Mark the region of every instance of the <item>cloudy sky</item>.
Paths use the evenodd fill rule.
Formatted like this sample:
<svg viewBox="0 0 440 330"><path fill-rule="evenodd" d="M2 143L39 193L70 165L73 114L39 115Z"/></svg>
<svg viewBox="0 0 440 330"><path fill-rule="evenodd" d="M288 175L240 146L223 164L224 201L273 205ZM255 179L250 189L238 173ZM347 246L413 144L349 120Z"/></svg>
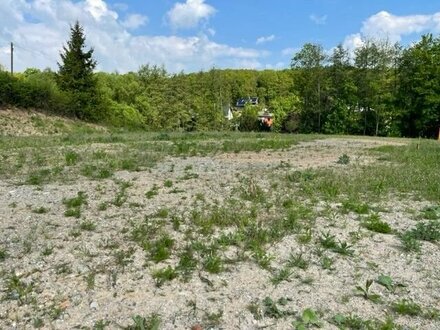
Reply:
<svg viewBox="0 0 440 330"><path fill-rule="evenodd" d="M363 37L386 38L408 44L419 39L420 35L426 33L440 34L440 0L370 0L366 1L342 0L90 0L0 0L0 63L5 69L9 69L10 41L15 43L15 69L20 72L29 67L57 69L60 49L69 37L69 26L77 20L84 26L88 45L94 48L99 70L111 72L135 71L143 64L163 64L169 72L208 70L213 67L222 68L288 68L292 56L306 42L320 43L328 50L340 43L351 49L361 45Z"/></svg>

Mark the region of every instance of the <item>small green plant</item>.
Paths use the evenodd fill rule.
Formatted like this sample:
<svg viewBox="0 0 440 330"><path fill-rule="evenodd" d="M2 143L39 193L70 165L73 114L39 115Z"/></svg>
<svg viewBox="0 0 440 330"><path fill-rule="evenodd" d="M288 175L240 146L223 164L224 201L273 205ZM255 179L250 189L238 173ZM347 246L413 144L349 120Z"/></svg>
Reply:
<svg viewBox="0 0 440 330"><path fill-rule="evenodd" d="M112 323L109 321L105 320L101 319L101 320L96 321L93 326L93 330L104 330Z"/></svg>
<svg viewBox="0 0 440 330"><path fill-rule="evenodd" d="M346 242L339 241L339 242L336 247L333 248L332 251L338 253L342 255L348 256L352 256L354 253L354 251L350 248L353 247Z"/></svg>
<svg viewBox="0 0 440 330"><path fill-rule="evenodd" d="M356 286L356 290L361 293L362 297L367 300L370 300L374 302L379 302L380 300L380 296L376 294L371 293L370 290L372 283L373 285L373 280L369 279L367 281L366 279L365 287L360 286Z"/></svg>
<svg viewBox="0 0 440 330"><path fill-rule="evenodd" d="M160 314L154 313L152 315L147 318L137 315L133 317L132 318L134 324L125 328L125 330L158 330L160 329L161 319L159 315Z"/></svg>
<svg viewBox="0 0 440 330"><path fill-rule="evenodd" d="M164 187L169 188L171 188L173 185L173 181L169 179L167 179L166 181L165 179L164 186Z"/></svg>
<svg viewBox="0 0 440 330"><path fill-rule="evenodd" d="M404 299L397 301L392 304L391 309L396 313L401 315L416 316L420 315L422 314L422 310L421 306L414 302L410 300Z"/></svg>
<svg viewBox="0 0 440 330"><path fill-rule="evenodd" d="M65 161L67 166L71 166L77 164L79 160L79 154L74 151L70 150L68 150L65 154Z"/></svg>
<svg viewBox="0 0 440 330"><path fill-rule="evenodd" d="M214 273L216 274L222 272L224 269L224 263L220 256L219 256L213 251L212 251L204 258L203 263L203 269L210 273Z"/></svg>
<svg viewBox="0 0 440 330"><path fill-rule="evenodd" d="M301 316L297 318L297 320L292 323L292 326L297 330L304 330L312 328L320 328L322 324L321 323L318 317L316 312L312 309L311 308L307 308L302 312Z"/></svg>
<svg viewBox="0 0 440 330"><path fill-rule="evenodd" d="M66 199L63 199L63 203L67 208L67 209L64 214L67 217L74 217L79 218L81 214L81 206L87 204L87 196L84 192L80 191L81 192L78 192L76 197Z"/></svg>
<svg viewBox="0 0 440 330"><path fill-rule="evenodd" d="M329 270L334 270L333 264L334 266L334 260L331 258L327 256L323 256L320 260L321 267L324 269Z"/></svg>
<svg viewBox="0 0 440 330"><path fill-rule="evenodd" d="M338 159L337 164L346 165L348 165L350 162L350 157L346 154L345 153L341 155Z"/></svg>
<svg viewBox="0 0 440 330"><path fill-rule="evenodd" d="M392 228L385 222L381 220L378 214L371 214L367 219L363 221L362 225L369 230L379 233L388 234L392 232Z"/></svg>
<svg viewBox="0 0 440 330"><path fill-rule="evenodd" d="M5 260L8 256L8 254L6 248L0 247L0 262Z"/></svg>
<svg viewBox="0 0 440 330"><path fill-rule="evenodd" d="M30 302L31 298L31 294L34 289L33 283L27 283L21 280L19 276L14 273L6 280L6 295L7 299L14 300L18 300L20 305Z"/></svg>
<svg viewBox="0 0 440 330"><path fill-rule="evenodd" d="M48 245L45 246L41 253L44 256L48 256L52 254L54 249L54 247L53 246L48 244Z"/></svg>
<svg viewBox="0 0 440 330"><path fill-rule="evenodd" d="M151 258L154 262L158 263L167 259L171 256L172 249L175 243L173 239L167 234L163 234L160 238L156 240L151 243L146 245L146 247L149 252Z"/></svg>
<svg viewBox="0 0 440 330"><path fill-rule="evenodd" d="M422 210L422 214L423 218L427 219L432 220L440 219L440 205L435 205L433 206L427 207Z"/></svg>
<svg viewBox="0 0 440 330"><path fill-rule="evenodd" d="M395 282L390 276L384 275L380 275L376 280L377 283L383 286L389 291L394 293L397 288L400 287L404 287L407 285L403 285L405 284Z"/></svg>
<svg viewBox="0 0 440 330"><path fill-rule="evenodd" d="M337 244L335 236L330 234L330 232L326 232L328 233L321 233L323 234L319 237L319 241L322 247L326 249L333 249L337 247Z"/></svg>
<svg viewBox="0 0 440 330"><path fill-rule="evenodd" d="M81 222L79 226L80 229L86 231L94 231L96 229L96 225L93 221L89 220L85 220Z"/></svg>
<svg viewBox="0 0 440 330"><path fill-rule="evenodd" d="M421 250L421 245L420 241L415 238L414 237L412 232L411 231L407 231L400 235L401 248L406 252L420 252Z"/></svg>
<svg viewBox="0 0 440 330"><path fill-rule="evenodd" d="M157 185L155 184L150 190L145 193L146 197L149 199L151 199L159 194L159 189Z"/></svg>
<svg viewBox="0 0 440 330"><path fill-rule="evenodd" d="M440 221L438 220L429 220L431 221L417 223L416 227L409 232L412 237L416 239L421 240L432 242L439 241L440 239Z"/></svg>
<svg viewBox="0 0 440 330"><path fill-rule="evenodd" d="M176 269L175 269L170 266L166 266L168 267L157 270L153 272L152 276L156 283L156 287L161 287L165 282L170 281L174 279L178 276Z"/></svg>
<svg viewBox="0 0 440 330"><path fill-rule="evenodd" d="M266 297L263 301L263 315L266 317L277 319L283 318L287 316L293 315L293 312L287 310L281 309L277 306L285 306L287 303L287 299L283 298L280 298L277 302L273 301L270 297Z"/></svg>
<svg viewBox="0 0 440 330"><path fill-rule="evenodd" d="M308 268L309 264L309 262L308 260L304 258L302 253L301 253L294 255L295 254L290 254L290 256L287 262L287 265L290 267L296 267L304 270Z"/></svg>
<svg viewBox="0 0 440 330"><path fill-rule="evenodd" d="M293 273L293 271L289 268L291 267L284 267L279 270L272 276L271 281L273 285L277 285L284 281L289 281L290 277Z"/></svg>
<svg viewBox="0 0 440 330"><path fill-rule="evenodd" d="M114 205L118 207L120 207L126 202L127 198L126 190L133 185L132 184L132 183L124 181L121 181L119 184L119 190L114 199L112 203Z"/></svg>
<svg viewBox="0 0 440 330"><path fill-rule="evenodd" d="M32 210L33 213L40 214L45 214L49 212L51 210L48 208L43 207L39 207L37 208Z"/></svg>

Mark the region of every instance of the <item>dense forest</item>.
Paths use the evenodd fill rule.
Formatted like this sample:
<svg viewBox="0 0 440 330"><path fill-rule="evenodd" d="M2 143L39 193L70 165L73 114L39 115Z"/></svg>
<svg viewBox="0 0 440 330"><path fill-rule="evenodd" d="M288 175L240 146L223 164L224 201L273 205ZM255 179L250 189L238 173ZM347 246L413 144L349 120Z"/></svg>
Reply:
<svg viewBox="0 0 440 330"><path fill-rule="evenodd" d="M284 70L252 70L212 69L206 72L169 74L163 67L145 64L138 71L123 74L115 73L93 72L96 64L92 58L93 50L80 52L84 45L85 36L77 23L72 29L71 39L63 49L58 72L47 69L43 71L31 68L11 76L8 72L0 71L0 106L10 105L27 108L31 107L53 113L116 126L154 130L174 130L187 131L239 129L244 130L258 130L257 112L266 107L274 116L274 131L283 132L355 134L390 136L417 136L432 137L436 135L440 126L440 37L426 35L418 42L406 48L383 41L368 40L352 54L341 46L336 47L330 55L318 44L305 44L292 58L291 67ZM229 105L233 106L239 97L258 96L260 101L259 106L247 106L231 121L226 120L224 112ZM79 55L85 64L80 68L74 63ZM78 69L76 76L72 72Z"/></svg>

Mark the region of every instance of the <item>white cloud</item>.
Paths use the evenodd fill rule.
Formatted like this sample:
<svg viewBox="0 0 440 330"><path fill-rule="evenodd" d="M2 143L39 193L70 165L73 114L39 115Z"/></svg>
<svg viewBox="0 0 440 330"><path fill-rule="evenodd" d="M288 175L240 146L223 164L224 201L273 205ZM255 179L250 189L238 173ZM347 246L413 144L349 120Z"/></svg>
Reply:
<svg viewBox="0 0 440 330"><path fill-rule="evenodd" d="M414 34L418 34L426 32L440 32L440 13L429 15L396 16L385 11L382 11L368 18L363 24L361 31L364 36L379 38L387 38L392 42L396 42L401 40L403 36Z"/></svg>
<svg viewBox="0 0 440 330"><path fill-rule="evenodd" d="M256 43L257 45L273 41L275 39L275 35L271 34L273 35L268 36L264 36L260 37L256 40Z"/></svg>
<svg viewBox="0 0 440 330"><path fill-rule="evenodd" d="M291 57L297 52L301 49L297 48L286 48L281 51L282 56L287 56Z"/></svg>
<svg viewBox="0 0 440 330"><path fill-rule="evenodd" d="M354 54L354 51L358 48L363 46L364 44L364 39L363 39L361 34L359 33L355 33L357 34L352 34L346 37L343 43L343 47L346 49L347 49L350 54Z"/></svg>
<svg viewBox="0 0 440 330"><path fill-rule="evenodd" d="M205 0L186 0L186 3L176 3L172 9L167 13L167 17L170 25L176 29L186 29L195 27L201 22L199 21L208 20L210 16L214 15L216 11L215 8L205 3Z"/></svg>
<svg viewBox="0 0 440 330"><path fill-rule="evenodd" d="M313 22L318 25L325 25L327 21L327 15L318 16L318 15L313 14L309 16L309 19Z"/></svg>
<svg viewBox="0 0 440 330"><path fill-rule="evenodd" d="M124 72L137 70L141 64L163 64L170 72L187 71L196 71L213 67L238 67L257 68L262 67L259 60L267 56L267 52L250 48L234 47L211 40L213 33L187 37L167 36L133 35L128 28L133 28L142 22L142 17L122 19L101 0L76 1L72 0L0 0L0 64L9 69L9 42L13 40L16 46L15 54L15 67L18 72L30 67L57 69L57 63L60 59L59 53L69 37L69 26L77 20L84 26L87 44L95 49L94 55L98 62L98 70ZM26 20L31 15L33 20Z"/></svg>
<svg viewBox="0 0 440 330"><path fill-rule="evenodd" d="M144 25L148 22L148 17L142 15L136 14L131 14L133 15L129 15L121 24L128 29L136 29Z"/></svg>

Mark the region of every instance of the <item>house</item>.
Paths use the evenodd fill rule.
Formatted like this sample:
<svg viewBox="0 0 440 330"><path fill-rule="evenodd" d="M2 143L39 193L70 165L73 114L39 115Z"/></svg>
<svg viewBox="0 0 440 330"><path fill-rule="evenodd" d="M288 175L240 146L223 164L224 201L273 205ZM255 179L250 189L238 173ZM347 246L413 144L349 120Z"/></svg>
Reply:
<svg viewBox="0 0 440 330"><path fill-rule="evenodd" d="M257 97L244 97L246 98L242 98L238 99L235 106L237 110L240 110L244 108L247 104L254 105L254 106L259 104L259 98Z"/></svg>

